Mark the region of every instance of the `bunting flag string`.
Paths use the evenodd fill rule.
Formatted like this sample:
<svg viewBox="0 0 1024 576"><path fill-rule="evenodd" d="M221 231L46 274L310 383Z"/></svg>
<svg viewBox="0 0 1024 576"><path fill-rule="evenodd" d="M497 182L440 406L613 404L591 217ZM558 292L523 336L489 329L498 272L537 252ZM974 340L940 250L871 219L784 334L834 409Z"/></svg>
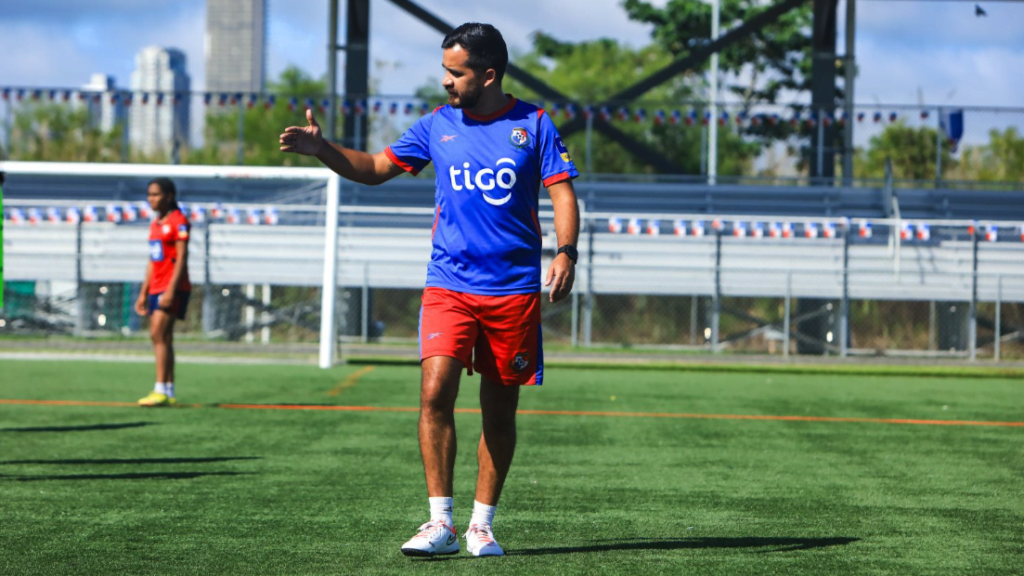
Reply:
<svg viewBox="0 0 1024 576"><path fill-rule="evenodd" d="M64 208L51 206L43 208L31 207L25 209L13 207L5 209L3 216L11 225L70 224L104 222L117 225L143 221L148 223L154 219L154 213L147 202L133 202L109 203L102 207L102 218L100 209L93 205L87 205L81 208L75 206ZM179 208L188 215L192 224L201 224L209 222L221 222L229 224L278 225L280 221L279 210L273 206L262 208L246 208L244 221L239 217L240 209L231 206L192 204L179 203Z"/></svg>
<svg viewBox="0 0 1024 576"><path fill-rule="evenodd" d="M768 239L787 239L802 238L808 240L837 240L844 233L863 239L873 238L873 228L870 221L862 218L853 225L848 218L841 221L827 220L821 222L805 221L797 224L787 221L750 221L738 220L728 222L716 219L709 222L711 229L722 235L737 238ZM619 234L659 236L662 222L658 219L645 219L625 217L610 217L608 221L608 233ZM894 229L902 241L928 243L932 241L931 226L928 222L915 222L903 221ZM964 225L945 227L946 233L961 234L965 231L970 235L977 233L983 242L1000 242L999 225L990 223L980 227L976 223L965 227ZM704 220L690 220L676 219L671 222L673 236L699 238L706 236L708 222ZM1013 225L1013 239L1024 242L1024 223ZM1009 238L1005 236L1001 239L1005 241Z"/></svg>
<svg viewBox="0 0 1024 576"><path fill-rule="evenodd" d="M733 125L740 129L760 130L786 123L794 130L804 130L869 122L881 125L892 124L903 118L917 118L924 123L932 120L934 110L925 108L905 112L874 110L869 112L861 110L849 116L842 110L817 110L807 106L788 106L785 112L758 112L733 105L722 105L721 111L713 119L709 110L697 106L684 109L657 109L650 114L642 107L577 104L573 102L554 102L547 108L552 118L570 120L580 116L588 120L596 118L606 122L629 122L643 124L682 126L709 125L712 121L723 127ZM21 103L27 95L32 101L58 103L91 102L98 105L104 97L115 106L162 106L170 102L177 106L190 97L200 98L204 106L243 106L249 110L273 110L278 97L287 98L288 110L293 112L304 106L324 113L330 106L330 99L322 96L284 95L254 92L194 92L120 89L100 91L86 89L5 87L0 85L0 99L5 102ZM371 107L366 100L340 97L338 101L342 113L362 117L370 113L411 116L418 110L422 116L432 109L432 104L418 99L386 98L373 100Z"/></svg>

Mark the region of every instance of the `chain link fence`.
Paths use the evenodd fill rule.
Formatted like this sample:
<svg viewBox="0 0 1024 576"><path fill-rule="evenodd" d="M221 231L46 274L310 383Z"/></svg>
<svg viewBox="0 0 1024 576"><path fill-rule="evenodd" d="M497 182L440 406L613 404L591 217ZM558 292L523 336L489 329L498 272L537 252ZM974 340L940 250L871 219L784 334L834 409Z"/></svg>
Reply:
<svg viewBox="0 0 1024 576"><path fill-rule="evenodd" d="M661 156L673 169L661 172L706 179L709 171L709 130L717 127L717 178L721 183L747 178L786 184L807 184L819 159L834 160L836 178L844 178L848 150L853 184L871 186L884 177L884 157L891 156L897 187L974 187L978 181L1018 188L1024 180L1024 170L1016 160L1024 133L1024 108L941 105L858 105L853 110L814 108L802 103L784 105L720 102L713 117L708 102L595 102L539 101L559 126L583 176L607 173L653 174L651 159L633 156L631 143L641 143ZM340 95L333 101L325 94L150 92L67 88L0 86L0 159L248 165L316 165L314 160L282 155L269 145L286 126L304 123L303 109L310 108L323 117L331 107L356 130L350 135L339 129L333 139L346 146L377 151L394 142L413 122L442 102L401 95ZM852 148L846 148L846 131L851 132Z"/></svg>
<svg viewBox="0 0 1024 576"><path fill-rule="evenodd" d="M885 219L874 220L874 237L856 234L868 221L795 225L793 238L737 237L738 229L749 235L749 223L708 220L708 237L615 234L596 227L600 219L588 219L574 293L562 302L542 304L544 342L556 349L631 349L686 354L822 355L1024 359L1024 242L1004 233L1000 241L986 241L980 224L972 237L967 224L933 223L928 240L895 242L906 228ZM247 354L315 357L320 336L321 288L316 286L322 226L266 226L260 232L211 222L208 245L198 244L190 264L195 285L186 319L177 324L176 337L182 350L214 354ZM140 284L122 281L27 279L17 248L34 245L31 226L8 225L8 238L17 247L9 261L20 278L5 285L5 306L0 314L0 348L63 349L146 352L148 348L148 319L134 313ZM356 226L343 229L336 320L341 345L376 345L414 353L417 341L420 300L429 247L429 231ZM266 282L221 283L216 276L243 274ZM289 245L283 260L264 253L269 246ZM556 242L545 237L545 271ZM46 248L75 255L73 236L68 237L69 246ZM830 229L829 237L807 238L808 230ZM124 235L111 235L106 250L116 250ZM352 215L356 224L376 221L364 215ZM145 257L141 253L136 264L141 278ZM379 246L380 238L389 238L393 246Z"/></svg>

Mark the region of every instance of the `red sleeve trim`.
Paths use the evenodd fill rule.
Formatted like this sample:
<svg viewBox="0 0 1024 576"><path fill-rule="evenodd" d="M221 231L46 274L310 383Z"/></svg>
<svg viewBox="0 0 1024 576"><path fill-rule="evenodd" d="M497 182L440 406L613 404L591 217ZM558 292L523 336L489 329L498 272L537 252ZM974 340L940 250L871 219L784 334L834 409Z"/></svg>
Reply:
<svg viewBox="0 0 1024 576"><path fill-rule="evenodd" d="M437 107L433 110L432 115L435 114L445 106L443 105Z"/></svg>
<svg viewBox="0 0 1024 576"><path fill-rule="evenodd" d="M545 112L545 109L540 108L539 107L537 111L538 113L538 122L540 118Z"/></svg>
<svg viewBox="0 0 1024 576"><path fill-rule="evenodd" d="M549 187L554 184L567 180L573 179L569 172L563 172L549 177L543 180L543 184L545 187Z"/></svg>
<svg viewBox="0 0 1024 576"><path fill-rule="evenodd" d="M415 176L419 173L419 170L399 158L392 150L389 145L384 151L384 152L389 159L398 166Z"/></svg>

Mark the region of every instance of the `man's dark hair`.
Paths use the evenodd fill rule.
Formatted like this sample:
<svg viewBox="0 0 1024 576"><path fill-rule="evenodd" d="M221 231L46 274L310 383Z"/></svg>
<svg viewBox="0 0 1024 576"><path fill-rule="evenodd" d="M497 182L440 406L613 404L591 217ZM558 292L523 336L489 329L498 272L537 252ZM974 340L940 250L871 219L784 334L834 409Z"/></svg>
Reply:
<svg viewBox="0 0 1024 576"><path fill-rule="evenodd" d="M494 69L496 73L496 79L500 82L504 76L508 62L508 53L506 44L500 32L491 24L471 23L463 24L446 35L442 43L442 49L448 49L457 44L463 47L468 53L467 66L476 71L485 71L489 69Z"/></svg>
<svg viewBox="0 0 1024 576"><path fill-rule="evenodd" d="M168 194L172 196L176 199L176 187L171 179L164 177L153 178L148 184L147 187L154 184L158 186L163 194Z"/></svg>

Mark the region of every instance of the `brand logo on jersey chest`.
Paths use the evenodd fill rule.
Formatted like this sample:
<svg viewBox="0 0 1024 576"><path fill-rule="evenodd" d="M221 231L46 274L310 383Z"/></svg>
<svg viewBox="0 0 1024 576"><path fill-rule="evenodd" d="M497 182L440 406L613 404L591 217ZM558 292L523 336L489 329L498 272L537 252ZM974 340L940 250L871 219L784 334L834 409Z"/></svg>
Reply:
<svg viewBox="0 0 1024 576"><path fill-rule="evenodd" d="M524 149L529 143L529 135L525 128L519 127L514 127L510 137L511 144L517 149Z"/></svg>
<svg viewBox="0 0 1024 576"><path fill-rule="evenodd" d="M516 166L516 162L510 158L501 158L496 163L498 169L484 168L475 173L471 172L469 162L463 162L463 170L459 170L454 166L449 167L450 182L453 190L460 191L465 189L472 190L480 189L484 200L490 205L499 206L506 204L512 197L512 190L518 178L514 169L504 165ZM494 198L484 193L495 189L496 187L505 190L509 190L508 194L500 198Z"/></svg>

